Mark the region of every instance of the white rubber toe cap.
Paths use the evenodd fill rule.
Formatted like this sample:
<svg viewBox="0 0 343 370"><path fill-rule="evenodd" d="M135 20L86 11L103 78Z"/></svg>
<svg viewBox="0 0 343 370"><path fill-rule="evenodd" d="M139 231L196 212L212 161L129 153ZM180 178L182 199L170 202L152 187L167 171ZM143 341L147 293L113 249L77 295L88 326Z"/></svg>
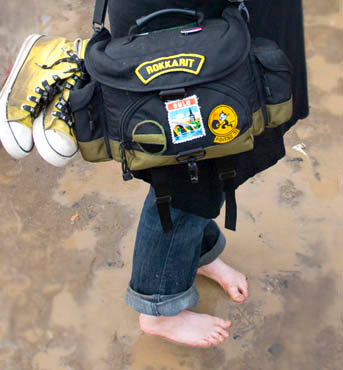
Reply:
<svg viewBox="0 0 343 370"><path fill-rule="evenodd" d="M33 148L33 143L32 130L26 126L21 123L17 122L12 122L0 121L0 138L4 148L12 157L16 159L20 159L25 157L30 154Z"/></svg>
<svg viewBox="0 0 343 370"><path fill-rule="evenodd" d="M57 167L63 167L76 155L78 151L78 147L76 143L68 136L58 131L52 130L45 130L43 123L43 113L34 121L33 130L33 137L35 145L40 155L44 160L53 165Z"/></svg>

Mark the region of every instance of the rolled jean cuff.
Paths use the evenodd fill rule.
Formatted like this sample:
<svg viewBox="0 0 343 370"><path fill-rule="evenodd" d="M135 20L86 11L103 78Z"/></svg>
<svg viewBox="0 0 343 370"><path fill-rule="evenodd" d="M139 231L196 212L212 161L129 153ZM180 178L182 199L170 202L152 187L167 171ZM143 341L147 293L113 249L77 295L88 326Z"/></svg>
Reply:
<svg viewBox="0 0 343 370"><path fill-rule="evenodd" d="M149 315L156 316L175 316L186 309L194 307L198 303L199 295L194 284L189 289L181 293L170 295L144 295L136 292L130 286L127 290L126 295L126 303L133 309L138 312Z"/></svg>
<svg viewBox="0 0 343 370"><path fill-rule="evenodd" d="M226 240L224 234L220 231L217 241L210 251L209 251L201 256L199 262L199 267L206 265L212 262L222 253L224 249L226 244Z"/></svg>

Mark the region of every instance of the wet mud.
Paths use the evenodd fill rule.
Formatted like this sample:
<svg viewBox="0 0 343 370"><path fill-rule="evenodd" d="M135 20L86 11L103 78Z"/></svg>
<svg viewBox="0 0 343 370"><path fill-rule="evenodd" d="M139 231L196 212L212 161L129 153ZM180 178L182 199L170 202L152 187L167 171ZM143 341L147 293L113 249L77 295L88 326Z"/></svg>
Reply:
<svg viewBox="0 0 343 370"><path fill-rule="evenodd" d="M120 166L115 163L90 164L77 157L65 168L56 169L44 162L36 152L21 161L12 160L0 145L0 370L209 370L341 370L343 362L343 228L343 146L343 58L341 44L343 29L343 2L337 1L304 0L311 112L310 117L296 125L286 136L287 155L274 167L252 179L238 190L239 220L237 233L224 231L229 242L222 259L249 276L250 298L243 304L232 303L217 284L198 276L196 283L201 297L196 312L204 312L233 320L231 338L215 348L205 349L188 348L142 334L137 323L138 314L127 307L124 301L125 291L130 278L133 247L140 212L147 189L146 184L135 180L129 183L122 183ZM88 38L91 34L91 17L93 1L62 0L58 2L31 0L25 2L0 0L0 86L5 79L23 40L31 33ZM217 222L224 225L222 214Z"/></svg>

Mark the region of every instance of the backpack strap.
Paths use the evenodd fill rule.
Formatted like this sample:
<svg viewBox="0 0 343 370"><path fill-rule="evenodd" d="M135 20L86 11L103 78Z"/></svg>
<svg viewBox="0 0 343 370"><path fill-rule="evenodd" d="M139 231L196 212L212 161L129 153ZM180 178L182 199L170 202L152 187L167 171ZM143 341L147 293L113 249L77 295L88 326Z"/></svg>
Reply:
<svg viewBox="0 0 343 370"><path fill-rule="evenodd" d="M222 157L216 159L216 164L218 176L220 181L222 185L223 192L225 193L225 203L226 207L225 222L225 228L235 231L236 230L237 216L237 207L235 194L236 184L235 180L237 175L236 168L236 163L237 161L235 157Z"/></svg>
<svg viewBox="0 0 343 370"><path fill-rule="evenodd" d="M93 17L93 28L95 32L97 32L101 31L104 27L104 22L106 14L108 0L96 0Z"/></svg>
<svg viewBox="0 0 343 370"><path fill-rule="evenodd" d="M170 205L172 198L169 189L167 171L162 167L156 167L149 170L151 177L151 184L155 191L156 196L155 200L158 210L163 231L165 233L172 231L173 227L170 211Z"/></svg>
<svg viewBox="0 0 343 370"><path fill-rule="evenodd" d="M238 9L243 17L246 21L248 24L250 21L250 15L249 11L246 6L245 4L245 0L227 0L231 3L236 3L238 8Z"/></svg>

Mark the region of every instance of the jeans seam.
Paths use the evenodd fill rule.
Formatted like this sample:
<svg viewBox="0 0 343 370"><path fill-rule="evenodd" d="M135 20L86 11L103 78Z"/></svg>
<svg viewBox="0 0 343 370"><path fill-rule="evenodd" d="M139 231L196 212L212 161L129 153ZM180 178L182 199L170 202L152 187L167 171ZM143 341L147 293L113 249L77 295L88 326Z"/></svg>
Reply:
<svg viewBox="0 0 343 370"><path fill-rule="evenodd" d="M174 224L173 236L172 236L168 250L163 268L162 274L161 275L161 279L158 291L160 295L161 293L162 283L164 283L165 285L164 279L165 281L164 277L167 263L170 252L173 245L174 240L177 233L176 234L176 229L177 229L181 221L182 219L183 221L183 217L181 217L176 224L175 226Z"/></svg>
<svg viewBox="0 0 343 370"><path fill-rule="evenodd" d="M151 305L152 311L154 314L154 316L160 316L160 314L158 310L157 305L156 303L152 302Z"/></svg>

